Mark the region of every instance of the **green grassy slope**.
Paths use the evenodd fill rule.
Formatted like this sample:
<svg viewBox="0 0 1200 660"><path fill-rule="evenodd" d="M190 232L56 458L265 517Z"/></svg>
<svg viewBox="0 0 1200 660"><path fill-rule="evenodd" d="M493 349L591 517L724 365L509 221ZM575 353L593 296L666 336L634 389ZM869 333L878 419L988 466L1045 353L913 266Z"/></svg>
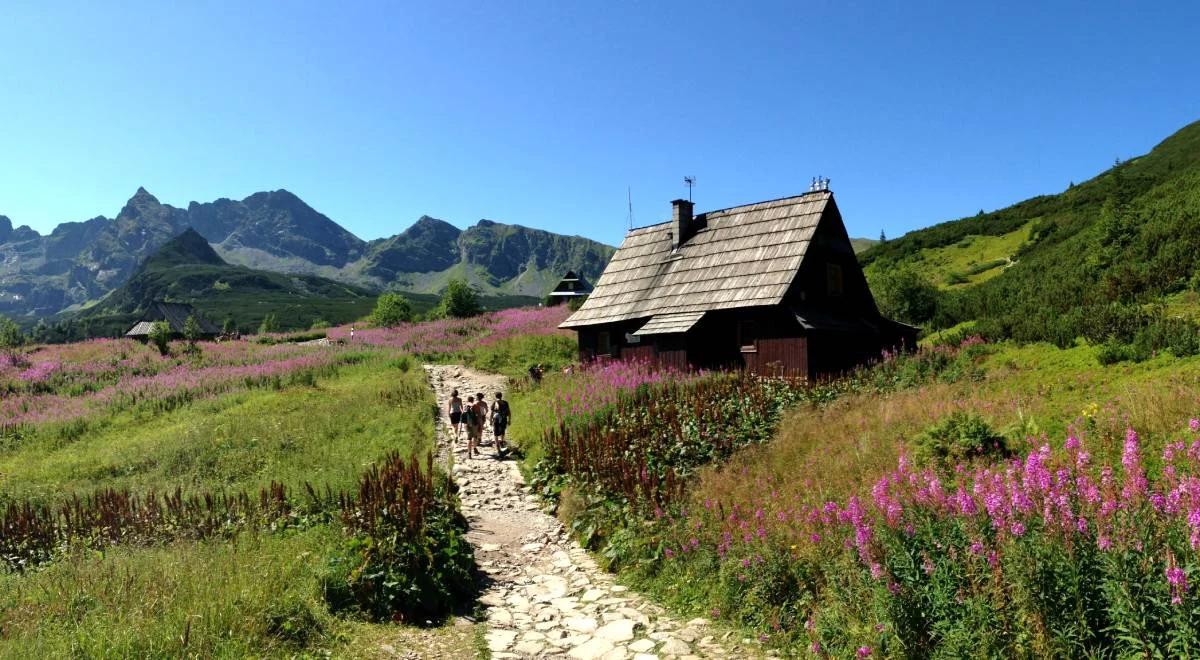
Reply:
<svg viewBox="0 0 1200 660"><path fill-rule="evenodd" d="M959 285L940 299L935 314L910 320L944 327L968 320L978 321L979 330L993 337L1053 341L1066 346L1080 336L1096 341L1138 342L1138 333L1157 326L1159 334L1174 332L1159 321L1166 317L1151 310L1163 297L1196 288L1195 273L1200 260L1200 124L1195 122L1165 140L1146 155L1119 164L1096 177L1056 195L1040 196L1001 210L932 226L873 247L859 256L875 287L902 269L915 270L936 286ZM1004 258L1015 263L1007 267L985 268L989 261ZM1161 340L1145 340L1153 348L1167 345ZM973 246L987 246L973 254Z"/></svg>

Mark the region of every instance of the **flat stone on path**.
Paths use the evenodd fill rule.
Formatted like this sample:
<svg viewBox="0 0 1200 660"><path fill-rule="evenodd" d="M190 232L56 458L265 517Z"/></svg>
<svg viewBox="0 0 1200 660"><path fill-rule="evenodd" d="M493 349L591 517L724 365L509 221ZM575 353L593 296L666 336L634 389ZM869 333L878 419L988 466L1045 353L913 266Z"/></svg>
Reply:
<svg viewBox="0 0 1200 660"><path fill-rule="evenodd" d="M660 652L666 655L687 655L691 653L691 649L689 645L675 638L668 638L661 647Z"/></svg>
<svg viewBox="0 0 1200 660"><path fill-rule="evenodd" d="M638 653L645 653L651 651L656 645L654 641L643 638L628 645L629 650Z"/></svg>
<svg viewBox="0 0 1200 660"><path fill-rule="evenodd" d="M635 622L627 619L620 619L606 624L595 631L595 637L600 638L607 639L614 642L622 642L632 640L634 636L634 631L636 626Z"/></svg>
<svg viewBox="0 0 1200 660"><path fill-rule="evenodd" d="M598 660L614 649L614 644L610 641L598 638L594 638L571 649L568 655L577 660Z"/></svg>
<svg viewBox="0 0 1200 660"><path fill-rule="evenodd" d="M502 630L493 630L488 632L486 636L488 647L491 651L496 652L504 651L509 648L515 640L517 633L516 631Z"/></svg>

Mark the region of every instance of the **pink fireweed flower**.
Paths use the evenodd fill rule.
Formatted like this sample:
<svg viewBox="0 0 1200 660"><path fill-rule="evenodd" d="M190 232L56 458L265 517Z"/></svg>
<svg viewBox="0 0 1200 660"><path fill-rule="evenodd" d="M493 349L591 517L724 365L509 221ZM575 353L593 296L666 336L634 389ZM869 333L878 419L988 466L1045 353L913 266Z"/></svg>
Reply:
<svg viewBox="0 0 1200 660"><path fill-rule="evenodd" d="M1194 418L1189 420L1189 427L1192 431L1196 432L1200 432L1200 419Z"/></svg>
<svg viewBox="0 0 1200 660"><path fill-rule="evenodd" d="M1175 565L1169 565L1165 570L1165 575L1172 593L1171 602L1174 606L1182 603L1182 596L1188 589L1186 574L1183 569Z"/></svg>
<svg viewBox="0 0 1200 660"><path fill-rule="evenodd" d="M1139 440L1137 432L1131 428L1127 430L1122 459L1122 464L1125 469L1125 482L1122 489L1122 494L1126 500L1133 501L1145 494L1148 485L1145 473L1140 461Z"/></svg>
<svg viewBox="0 0 1200 660"><path fill-rule="evenodd" d="M864 658L869 657L872 653L872 649L867 646L862 646L857 649L856 655L860 658Z"/></svg>

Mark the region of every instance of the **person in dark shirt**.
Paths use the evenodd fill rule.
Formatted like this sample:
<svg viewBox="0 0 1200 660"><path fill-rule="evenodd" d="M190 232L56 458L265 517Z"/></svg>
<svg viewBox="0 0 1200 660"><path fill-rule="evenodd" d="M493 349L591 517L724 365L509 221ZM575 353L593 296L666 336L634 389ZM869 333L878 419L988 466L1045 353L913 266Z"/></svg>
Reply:
<svg viewBox="0 0 1200 660"><path fill-rule="evenodd" d="M508 446L505 437L507 428L511 420L511 409L508 401L504 400L501 392L495 392L495 402L492 407L492 422L495 441L496 456L501 457L508 453Z"/></svg>

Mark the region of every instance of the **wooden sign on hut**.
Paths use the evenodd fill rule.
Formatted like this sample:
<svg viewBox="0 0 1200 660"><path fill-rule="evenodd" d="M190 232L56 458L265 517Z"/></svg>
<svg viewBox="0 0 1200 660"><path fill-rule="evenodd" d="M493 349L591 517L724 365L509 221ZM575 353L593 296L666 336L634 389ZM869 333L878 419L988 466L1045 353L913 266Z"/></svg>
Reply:
<svg viewBox="0 0 1200 660"><path fill-rule="evenodd" d="M672 221L630 230L583 305L560 326L577 330L581 359L643 359L680 368L743 368L757 374L812 378L841 372L880 357L883 350L915 346L917 328L881 317L856 258L831 191L817 188L807 194L694 215L691 201L674 200Z"/></svg>

